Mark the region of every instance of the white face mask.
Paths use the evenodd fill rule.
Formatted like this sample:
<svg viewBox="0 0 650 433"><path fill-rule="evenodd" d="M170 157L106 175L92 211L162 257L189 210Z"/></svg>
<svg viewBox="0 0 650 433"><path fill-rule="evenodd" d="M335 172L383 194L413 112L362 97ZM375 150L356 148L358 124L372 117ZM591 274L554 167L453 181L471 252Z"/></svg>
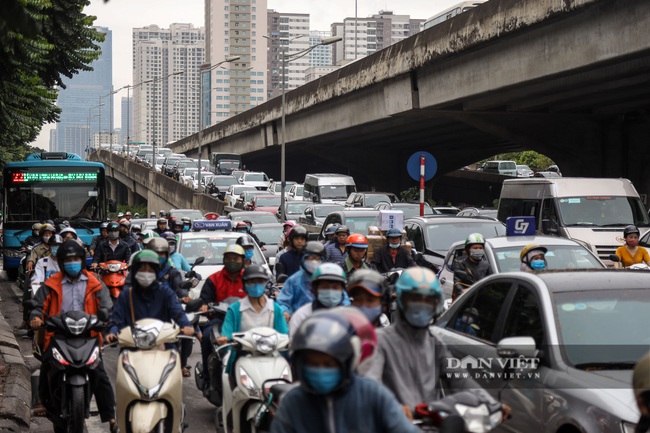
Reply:
<svg viewBox="0 0 650 433"><path fill-rule="evenodd" d="M156 279L156 274L152 272L137 272L135 276L135 278L139 285L144 288L147 288L153 284L153 283Z"/></svg>
<svg viewBox="0 0 650 433"><path fill-rule="evenodd" d="M314 271L323 263L320 261L310 260L306 260L304 263L304 268L309 274L313 274Z"/></svg>

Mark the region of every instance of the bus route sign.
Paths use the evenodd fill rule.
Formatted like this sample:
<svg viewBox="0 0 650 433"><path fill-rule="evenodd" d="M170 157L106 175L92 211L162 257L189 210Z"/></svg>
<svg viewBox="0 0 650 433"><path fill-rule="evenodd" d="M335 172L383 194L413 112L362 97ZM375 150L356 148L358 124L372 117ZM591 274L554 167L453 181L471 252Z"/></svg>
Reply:
<svg viewBox="0 0 650 433"><path fill-rule="evenodd" d="M97 172L69 172L65 173L61 172L27 172L20 171L11 173L11 179L13 183L53 182L86 182L97 181L98 176Z"/></svg>

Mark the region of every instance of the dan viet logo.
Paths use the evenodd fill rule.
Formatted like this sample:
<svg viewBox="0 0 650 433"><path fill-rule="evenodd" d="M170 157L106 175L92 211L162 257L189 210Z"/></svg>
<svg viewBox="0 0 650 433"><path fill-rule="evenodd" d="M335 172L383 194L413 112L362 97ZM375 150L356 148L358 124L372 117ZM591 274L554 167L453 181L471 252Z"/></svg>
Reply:
<svg viewBox="0 0 650 433"><path fill-rule="evenodd" d="M540 379L540 373L535 371L538 367L540 363L540 358L528 358L524 357L504 358L499 357L493 358L475 358L469 354L461 359L451 357L447 358L447 370L446 374L448 378L498 379Z"/></svg>

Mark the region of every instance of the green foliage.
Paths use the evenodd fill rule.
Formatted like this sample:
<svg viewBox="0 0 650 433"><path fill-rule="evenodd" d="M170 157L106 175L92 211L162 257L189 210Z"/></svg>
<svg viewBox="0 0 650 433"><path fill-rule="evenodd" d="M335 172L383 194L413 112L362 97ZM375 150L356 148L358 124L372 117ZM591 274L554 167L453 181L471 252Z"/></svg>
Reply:
<svg viewBox="0 0 650 433"><path fill-rule="evenodd" d="M551 165L555 164L552 160L544 155L534 151L524 151L522 152L517 152L500 154L486 160L485 161L497 159L498 160L511 160L516 162L516 164L526 165L534 171L540 171L545 169Z"/></svg>
<svg viewBox="0 0 650 433"><path fill-rule="evenodd" d="M414 186L399 193L400 200L404 202L419 202L420 198L420 193L419 186ZM426 197L431 195L431 190L426 188L425 189L425 201L432 206L436 205L435 201Z"/></svg>
<svg viewBox="0 0 650 433"><path fill-rule="evenodd" d="M129 206L125 204L118 204L117 209L118 211L114 213L110 213L109 216L113 220L117 218L117 214L121 212L125 213L129 210L132 214L139 213L140 218L148 218L147 209L147 205L139 205Z"/></svg>
<svg viewBox="0 0 650 433"><path fill-rule="evenodd" d="M103 41L104 35L91 27L95 17L84 15L83 8L89 4L89 0L3 0L3 12L0 16L0 108L0 135L4 152L2 161L19 160L26 145L36 139L43 124L57 121L60 110L55 104L57 95L56 86L63 87L62 76L70 78L80 70L91 70L89 66L100 54L99 46L95 42Z"/></svg>

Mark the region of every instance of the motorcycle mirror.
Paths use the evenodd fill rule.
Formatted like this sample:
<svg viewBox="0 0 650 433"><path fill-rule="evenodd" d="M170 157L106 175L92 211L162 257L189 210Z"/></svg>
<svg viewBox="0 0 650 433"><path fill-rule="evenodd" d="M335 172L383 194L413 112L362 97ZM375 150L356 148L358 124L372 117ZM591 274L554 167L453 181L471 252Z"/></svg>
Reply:
<svg viewBox="0 0 650 433"><path fill-rule="evenodd" d="M101 308L100 308L97 313L97 317L99 321L105 322L109 320L110 316L109 311L105 309Z"/></svg>
<svg viewBox="0 0 650 433"><path fill-rule="evenodd" d="M615 254L611 254L610 256L609 254L609 260L613 262L620 262L620 261L619 257Z"/></svg>
<svg viewBox="0 0 650 433"><path fill-rule="evenodd" d="M200 299L194 299L189 301L186 305L186 311L197 311L204 304L203 300L199 298Z"/></svg>
<svg viewBox="0 0 650 433"><path fill-rule="evenodd" d="M196 272L192 270L185 274L185 278L190 279L195 278L196 276Z"/></svg>
<svg viewBox="0 0 650 433"><path fill-rule="evenodd" d="M185 280L187 281L183 281L180 285L180 288L184 289L188 289L192 287L192 281L188 280Z"/></svg>
<svg viewBox="0 0 650 433"><path fill-rule="evenodd" d="M199 257L198 257L193 264L192 267L202 264L205 260L205 257L203 256Z"/></svg>

